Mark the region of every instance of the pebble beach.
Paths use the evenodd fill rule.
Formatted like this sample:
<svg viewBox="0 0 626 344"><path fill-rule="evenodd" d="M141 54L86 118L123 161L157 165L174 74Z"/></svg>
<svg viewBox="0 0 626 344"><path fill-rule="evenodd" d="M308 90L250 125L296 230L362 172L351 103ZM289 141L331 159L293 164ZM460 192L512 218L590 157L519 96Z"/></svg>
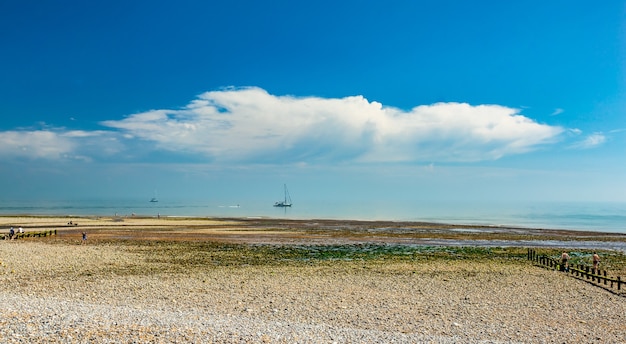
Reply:
<svg viewBox="0 0 626 344"><path fill-rule="evenodd" d="M246 264L223 266L217 264L183 267L161 256L148 246L125 243L72 241L49 238L44 239L0 241L0 341L4 343L622 343L626 342L626 298L559 272L540 268L527 261L481 260L391 261L339 261L289 265Z"/></svg>

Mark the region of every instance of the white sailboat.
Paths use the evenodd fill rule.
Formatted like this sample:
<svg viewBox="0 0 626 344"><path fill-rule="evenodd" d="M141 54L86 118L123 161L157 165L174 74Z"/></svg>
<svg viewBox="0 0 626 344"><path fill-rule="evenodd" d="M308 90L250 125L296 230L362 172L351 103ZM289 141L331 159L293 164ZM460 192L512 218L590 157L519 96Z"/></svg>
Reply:
<svg viewBox="0 0 626 344"><path fill-rule="evenodd" d="M155 189L154 195L155 196L151 198L150 201L150 202L154 203L159 201L158 200L156 191Z"/></svg>
<svg viewBox="0 0 626 344"><path fill-rule="evenodd" d="M286 185L285 183L284 188L284 200L275 202L274 207L290 207L292 206L292 202Z"/></svg>

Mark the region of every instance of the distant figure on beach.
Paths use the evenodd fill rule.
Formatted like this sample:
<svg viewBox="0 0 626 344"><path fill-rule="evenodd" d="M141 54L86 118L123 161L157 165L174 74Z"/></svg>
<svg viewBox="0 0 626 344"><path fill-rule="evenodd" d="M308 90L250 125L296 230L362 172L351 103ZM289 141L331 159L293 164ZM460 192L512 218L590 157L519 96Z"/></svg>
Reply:
<svg viewBox="0 0 626 344"><path fill-rule="evenodd" d="M15 228L11 227L9 233L9 239L12 239L15 233L14 229Z"/></svg>
<svg viewBox="0 0 626 344"><path fill-rule="evenodd" d="M86 232L82 232L82 243L84 244L86 242L87 238L87 234Z"/></svg>
<svg viewBox="0 0 626 344"><path fill-rule="evenodd" d="M24 231L22 227L19 227L18 231L20 232L18 233L24 233Z"/></svg>
<svg viewBox="0 0 626 344"><path fill-rule="evenodd" d="M593 264L593 268L594 274L598 274L598 267L600 262L600 258L596 251L595 253L594 251L592 258Z"/></svg>
<svg viewBox="0 0 626 344"><path fill-rule="evenodd" d="M561 256L561 269L564 271L569 271L569 264L568 262L570 258L570 256L564 251Z"/></svg>

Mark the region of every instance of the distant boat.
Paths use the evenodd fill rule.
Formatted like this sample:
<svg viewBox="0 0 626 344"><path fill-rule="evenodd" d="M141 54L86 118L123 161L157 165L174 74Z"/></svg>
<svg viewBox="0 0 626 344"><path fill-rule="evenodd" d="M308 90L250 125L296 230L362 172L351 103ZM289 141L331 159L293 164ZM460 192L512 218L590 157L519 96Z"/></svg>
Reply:
<svg viewBox="0 0 626 344"><path fill-rule="evenodd" d="M285 183L284 188L284 200L282 201L275 202L274 207L290 207L292 206L292 202L287 188Z"/></svg>
<svg viewBox="0 0 626 344"><path fill-rule="evenodd" d="M155 189L155 193L154 198L153 196L150 200L150 202L158 202L158 200L156 196L158 195L156 195L156 191Z"/></svg>

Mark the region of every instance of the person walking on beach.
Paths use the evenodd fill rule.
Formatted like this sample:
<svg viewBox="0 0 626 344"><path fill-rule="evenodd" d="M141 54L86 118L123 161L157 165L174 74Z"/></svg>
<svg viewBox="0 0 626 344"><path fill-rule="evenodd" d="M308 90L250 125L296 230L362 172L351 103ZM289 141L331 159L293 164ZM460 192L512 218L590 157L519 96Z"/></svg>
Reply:
<svg viewBox="0 0 626 344"><path fill-rule="evenodd" d="M561 270L566 272L569 271L569 265L568 260L569 262L570 257L567 252L563 251L562 255L561 256Z"/></svg>
<svg viewBox="0 0 626 344"><path fill-rule="evenodd" d="M592 258L593 264L593 270L594 274L598 274L598 267L600 262L600 258L596 251L595 253L594 251Z"/></svg>
<svg viewBox="0 0 626 344"><path fill-rule="evenodd" d="M86 232L82 232L82 244L86 243L87 238L87 234Z"/></svg>

